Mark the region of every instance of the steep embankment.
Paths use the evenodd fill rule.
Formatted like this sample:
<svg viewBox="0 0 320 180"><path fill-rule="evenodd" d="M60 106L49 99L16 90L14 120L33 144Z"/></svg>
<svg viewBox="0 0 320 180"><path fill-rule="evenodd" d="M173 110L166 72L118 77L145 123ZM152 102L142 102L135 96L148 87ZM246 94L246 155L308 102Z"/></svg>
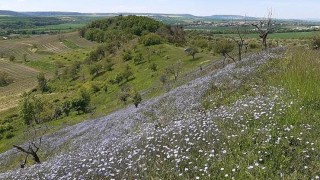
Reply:
<svg viewBox="0 0 320 180"><path fill-rule="evenodd" d="M195 79L159 97L146 101L138 108L131 106L99 119L84 122L74 126L66 128L44 138L43 153L51 155L47 162L24 169L20 169L0 174L0 179L83 179L105 177L118 179L123 178L140 178L148 176L160 177L165 179L178 177L183 178L211 177L215 171L207 171L215 165L222 161L213 157L222 157L230 151L224 143L213 145L223 137L217 123L233 119L242 119L247 115L261 117L272 113L272 109L276 106L285 108L276 94L281 94L280 90L272 88L260 95L258 91L254 96L244 96L234 103L227 106L203 110L202 103L204 95L213 85L218 86L229 82L235 89L241 84L242 80L253 75L262 64L279 56L283 53L283 49L278 49L268 53L264 52L254 55L236 64L230 64L220 69L209 72L205 75ZM12 150L0 155L0 165L5 167L10 157L14 156L16 151ZM199 70L192 75L196 77L204 73ZM204 71L211 68L207 66ZM231 139L235 137L230 135Z"/></svg>

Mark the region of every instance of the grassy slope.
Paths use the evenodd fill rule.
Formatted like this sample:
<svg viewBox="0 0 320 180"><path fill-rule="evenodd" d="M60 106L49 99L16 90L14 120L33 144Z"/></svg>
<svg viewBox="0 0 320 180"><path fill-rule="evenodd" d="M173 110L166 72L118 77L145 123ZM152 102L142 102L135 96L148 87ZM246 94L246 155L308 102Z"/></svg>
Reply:
<svg viewBox="0 0 320 180"><path fill-rule="evenodd" d="M54 73L56 61L66 61L66 64L70 63L71 59L75 60L76 59L84 60L87 54L97 44L78 37L77 32L63 34L64 42L59 42L59 37L56 35L36 36L32 38L16 39L14 40L0 41L1 51L7 55L12 54L16 56L16 60L14 62L10 62L6 56L0 60L1 65L0 70L8 73L10 77L14 79L14 83L0 89L0 126L10 124L15 128L0 135L0 151L2 152L10 147L15 143L22 143L23 139L23 130L24 128L23 123L17 120L18 109L16 107L21 99L20 97L23 92L28 91L37 86L36 77L40 70L41 71L46 72L48 77L51 77ZM28 62L22 63L22 54L26 52ZM31 48L33 44L36 44L38 48L37 52L33 52ZM7 138L7 136L12 134L15 136L11 138ZM38 52L50 52L52 53L40 53Z"/></svg>
<svg viewBox="0 0 320 180"><path fill-rule="evenodd" d="M123 72L129 64L131 70L134 74L134 78L129 81L128 84L138 91L149 89L148 93L144 95L144 99L152 97L165 91L163 87L159 86L160 82L159 79L160 75L164 74L164 69L169 66L175 64L180 61L182 66L181 74L205 64L211 61L215 58L207 52L197 54L194 61L191 56L187 56L183 48L165 44L155 46L147 47L138 44L137 40L134 40L123 48L125 49L131 49L135 48L136 53L141 52L144 58L144 62L139 65L135 65L133 61L123 62L122 57L122 49L111 59L114 64L113 71L105 72L99 77L93 79L85 67L80 74L83 74L88 81L85 84L82 80L72 81L63 79L53 81L49 84L54 88L59 89L57 93L47 94L43 95L43 100L50 102L57 100L62 100L66 98L71 98L76 95L79 88L84 87L90 90L93 83L102 89L98 92L92 94L92 107L96 107L93 113L80 115L73 113L68 117L47 123L54 131L63 127L81 122L81 121L105 115L121 107L126 106L118 100L120 88L119 85L108 85L108 93L104 92L102 88L109 80L114 78L119 73ZM84 61L88 54L93 48L82 48L93 44L80 38L75 38L74 34L66 34L63 44L70 49L57 48L65 52L61 54L57 54L42 55L41 61L39 60L27 62L27 65L48 73L48 77L52 76L56 68L56 63L59 62L65 66L69 66L76 61ZM23 125L17 118L10 123L16 124L13 133L15 136L9 139L3 138L0 145L0 153L12 147L12 144L21 142L23 134ZM149 67L151 63L157 64L157 71L153 72ZM42 47L47 45L45 40L49 38L43 38L38 45ZM16 114L18 110L14 109L8 112L8 114ZM26 41L35 42L39 42L38 38L32 39ZM3 120L8 119L6 113L1 115ZM57 35L55 41L50 39L49 42L56 45ZM123 82L120 85L127 83Z"/></svg>
<svg viewBox="0 0 320 180"><path fill-rule="evenodd" d="M295 49L288 52L287 57L275 60L262 67L254 76L242 81L241 86L237 88L226 86L223 88L214 88L209 91L206 96L209 99L203 102L204 107L209 108L214 108L222 106L231 106L238 101L248 96L255 96L259 95L275 97L281 99L282 103L272 105L272 113L258 109L264 106L263 102L257 107L253 108L254 115L250 112L241 112L242 116L245 120L232 119L227 121L223 120L218 122L218 127L223 133L217 146L222 146L229 151L226 156L210 170L222 178L228 176L234 177L237 179L264 179L268 178L275 179L281 178L286 179L311 179L319 176L319 155L318 151L320 147L318 136L320 126L319 121L320 116L319 109L319 89L320 65L319 52L300 49ZM283 90L279 93L270 94L270 87L276 87Z"/></svg>

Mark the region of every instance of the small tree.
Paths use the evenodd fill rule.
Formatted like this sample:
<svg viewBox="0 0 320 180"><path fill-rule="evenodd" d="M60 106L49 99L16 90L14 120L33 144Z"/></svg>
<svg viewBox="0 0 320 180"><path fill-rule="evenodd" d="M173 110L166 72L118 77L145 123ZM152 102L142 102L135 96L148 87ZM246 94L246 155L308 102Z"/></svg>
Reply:
<svg viewBox="0 0 320 180"><path fill-rule="evenodd" d="M267 50L267 38L269 34L272 30L273 29L272 26L272 11L269 11L268 16L269 17L265 20L261 21L258 23L253 23L252 26L256 27L260 34L259 35L259 36L262 40L262 44L265 50L266 48Z"/></svg>
<svg viewBox="0 0 320 180"><path fill-rule="evenodd" d="M130 96L132 93L133 89L130 85L126 84L127 85L123 85L121 88L121 92L119 98L125 105L126 103L130 97Z"/></svg>
<svg viewBox="0 0 320 180"><path fill-rule="evenodd" d="M37 77L38 82L38 86L41 92L47 92L49 89L47 85L47 81L45 77L44 73L39 73Z"/></svg>
<svg viewBox="0 0 320 180"><path fill-rule="evenodd" d="M244 38L245 38L243 33L240 32L239 28L237 28L237 31L238 39L234 38L233 39L236 44L237 44L238 48L238 60L241 61L242 59L242 54L243 48L245 44L245 42Z"/></svg>
<svg viewBox="0 0 320 180"><path fill-rule="evenodd" d="M38 129L33 126L32 129L33 133L29 130L27 131L28 133L26 137L32 137L31 140L29 140L26 146L26 147L15 145L12 146L17 149L19 151L25 154L25 158L23 162L20 165L21 168L24 168L27 163L29 155L31 155L35 163L39 164L41 163L40 158L38 154L39 149L40 150L42 143L42 138L43 134L39 136L38 134L41 129L42 128L38 128ZM45 132L47 131L42 131Z"/></svg>
<svg viewBox="0 0 320 180"><path fill-rule="evenodd" d="M34 117L34 106L31 100L30 95L31 94L25 94L23 99L22 104L20 108L20 117L25 121L23 122L27 125L31 125L32 121L33 123Z"/></svg>
<svg viewBox="0 0 320 180"><path fill-rule="evenodd" d="M14 61L16 59L14 55L10 55L9 58L10 61Z"/></svg>
<svg viewBox="0 0 320 180"><path fill-rule="evenodd" d="M224 57L223 64L225 64L225 61L228 57L234 61L235 61L233 57L228 54L233 51L234 47L234 45L230 40L226 39L222 39L220 40L219 40L214 48L214 51L219 54L220 54Z"/></svg>
<svg viewBox="0 0 320 180"><path fill-rule="evenodd" d="M187 54L193 57L193 61L195 59L195 55L200 52L195 48L193 47L188 47L190 48L186 48L185 51Z"/></svg>
<svg viewBox="0 0 320 180"><path fill-rule="evenodd" d="M137 108L140 103L141 103L142 99L141 94L140 96L139 92L136 92L132 98L134 104L136 108Z"/></svg>
<svg viewBox="0 0 320 180"><path fill-rule="evenodd" d="M166 73L169 74L173 75L174 76L174 80L177 80L178 77L182 68L182 64L180 61L177 63L167 67L165 70Z"/></svg>
<svg viewBox="0 0 320 180"><path fill-rule="evenodd" d="M79 93L78 98L74 99L71 104L72 104L73 109L77 111L79 115L80 112L83 112L84 113L88 111L88 106L89 108L90 102L91 100L90 95L87 90L84 89L80 89Z"/></svg>
<svg viewBox="0 0 320 180"><path fill-rule="evenodd" d="M20 106L20 117L25 121L23 122L27 125L32 125L34 121L36 124L40 124L41 122L41 114L44 108L44 104L41 100L37 98L33 95L29 93L25 93L23 96L23 98L22 102Z"/></svg>

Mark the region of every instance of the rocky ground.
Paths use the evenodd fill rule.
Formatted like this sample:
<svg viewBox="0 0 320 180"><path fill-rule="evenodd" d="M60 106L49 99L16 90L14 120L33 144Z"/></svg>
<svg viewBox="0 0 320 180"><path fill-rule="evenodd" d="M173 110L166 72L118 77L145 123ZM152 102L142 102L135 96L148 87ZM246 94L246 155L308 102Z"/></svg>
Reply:
<svg viewBox="0 0 320 180"><path fill-rule="evenodd" d="M270 87L267 94L259 94L252 96L244 96L229 106L222 106L203 111L202 102L204 93L214 84L218 86L227 82L232 84L236 88L241 82L242 78L246 78L252 74L264 63L280 56L285 51L280 48L270 51L252 55L240 62L230 64L220 69L212 71L203 76L193 80L159 97L143 102L139 108L131 106L113 113L105 117L88 121L66 128L55 133L44 137L43 152L52 156L41 164L22 169L18 169L0 174L0 179L97 179L101 178L114 179L144 179L149 175L163 178L184 177L191 168L198 171L196 179L213 176L209 173L210 163L201 163L202 167L194 165L199 161L211 161L210 159L228 154L229 150L223 143L218 143L215 148L211 148L214 143L220 141L221 131L218 127L217 120L234 120L236 124L241 124L249 113L255 118L267 117L272 118L276 106L285 110L286 106L278 97L282 90ZM0 155L0 165L4 167L9 159L17 153L14 149ZM189 154L194 151L202 156L191 160ZM158 172L162 168L176 175L167 175L163 172ZM238 137L238 135L230 133L230 139ZM160 167L164 164L170 164L165 167ZM252 169L257 165L253 162Z"/></svg>

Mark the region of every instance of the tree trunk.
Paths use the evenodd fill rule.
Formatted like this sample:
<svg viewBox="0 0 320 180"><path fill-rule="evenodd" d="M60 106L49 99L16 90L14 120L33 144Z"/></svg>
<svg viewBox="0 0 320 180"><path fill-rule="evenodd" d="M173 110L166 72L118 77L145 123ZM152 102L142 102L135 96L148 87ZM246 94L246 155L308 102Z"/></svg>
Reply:
<svg viewBox="0 0 320 180"><path fill-rule="evenodd" d="M263 39L263 43L262 41L265 51L267 48L267 36L264 36Z"/></svg>
<svg viewBox="0 0 320 180"><path fill-rule="evenodd" d="M33 160L38 164L42 163L41 162L39 157L36 152L32 152L31 156L32 155L33 156Z"/></svg>
<svg viewBox="0 0 320 180"><path fill-rule="evenodd" d="M239 55L238 60L241 61L242 59L242 45L239 44L238 47L238 57Z"/></svg>

